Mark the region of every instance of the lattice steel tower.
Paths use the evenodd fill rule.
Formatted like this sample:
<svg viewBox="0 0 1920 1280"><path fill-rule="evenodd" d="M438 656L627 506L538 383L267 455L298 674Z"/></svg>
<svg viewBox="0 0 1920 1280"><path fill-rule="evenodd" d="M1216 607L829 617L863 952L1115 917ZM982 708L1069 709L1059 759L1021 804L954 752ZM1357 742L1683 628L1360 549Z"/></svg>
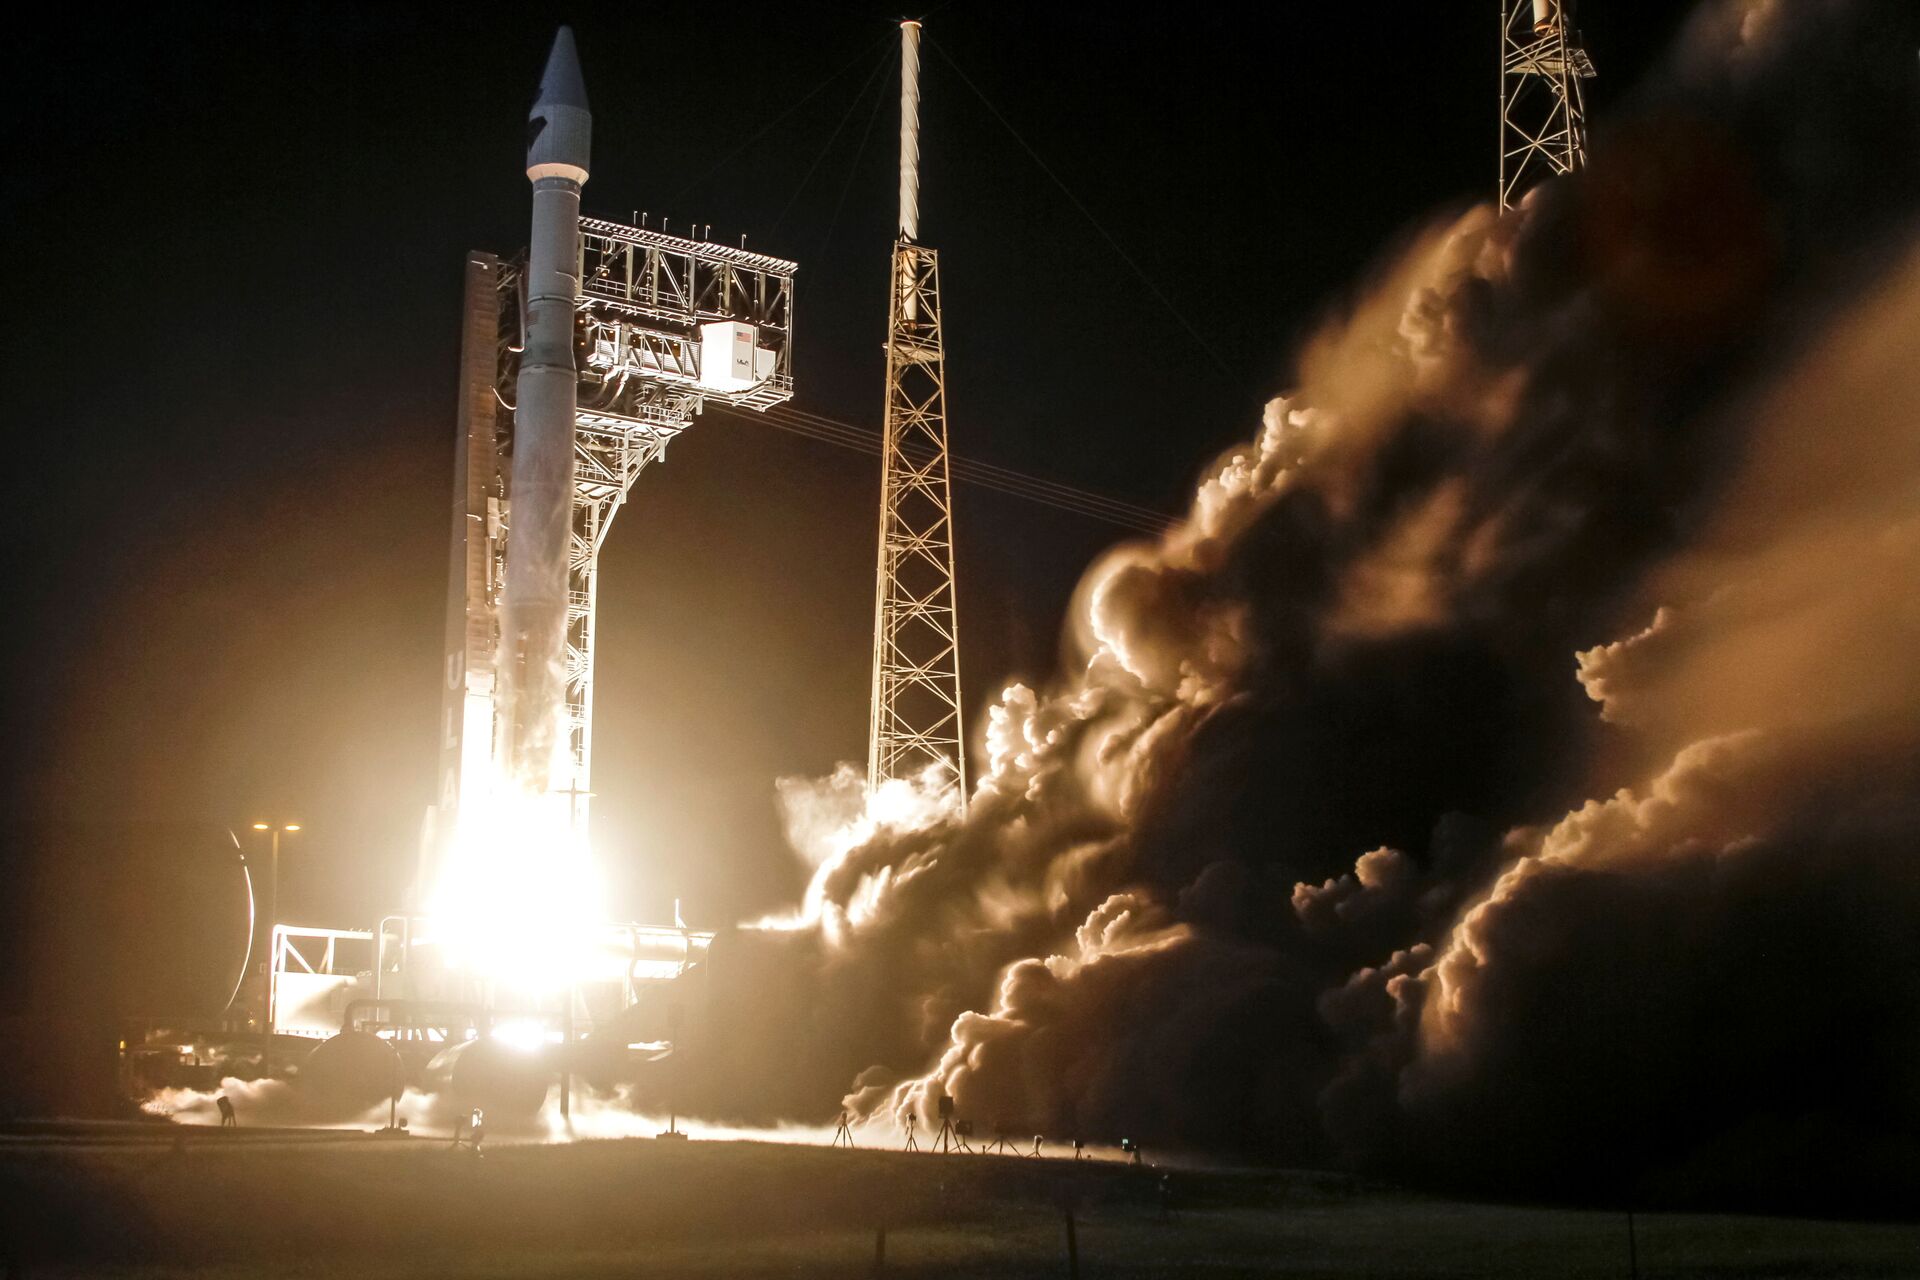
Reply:
<svg viewBox="0 0 1920 1280"><path fill-rule="evenodd" d="M892 257L879 527L868 780L871 788L888 779L931 775L941 790L955 793L964 810L967 792L959 671L952 512L937 253L918 241L918 21L902 21L902 52L899 232Z"/></svg>
<svg viewBox="0 0 1920 1280"><path fill-rule="evenodd" d="M1596 71L1569 19L1572 0L1502 0L1499 207L1504 212L1541 179L1584 169L1586 162L1586 124L1582 80L1594 78Z"/></svg>

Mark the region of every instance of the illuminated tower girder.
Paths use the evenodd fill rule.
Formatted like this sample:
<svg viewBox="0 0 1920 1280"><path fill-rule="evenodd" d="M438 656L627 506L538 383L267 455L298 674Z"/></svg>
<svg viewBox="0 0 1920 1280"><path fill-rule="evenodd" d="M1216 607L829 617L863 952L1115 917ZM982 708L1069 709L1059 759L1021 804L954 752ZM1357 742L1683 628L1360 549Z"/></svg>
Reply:
<svg viewBox="0 0 1920 1280"><path fill-rule="evenodd" d="M902 240L896 244L893 257L876 596L869 779L876 784L887 779L920 776L932 766L940 788L956 788L964 801L966 787L959 680L952 513L945 409L945 384L936 251Z"/></svg>
<svg viewBox="0 0 1920 1280"><path fill-rule="evenodd" d="M900 226L892 257L880 500L868 777L870 787L891 779L930 777L937 789L954 794L964 808L967 786L958 657L958 637L943 342L937 252L918 243L918 22L902 22L902 88Z"/></svg>
<svg viewBox="0 0 1920 1280"><path fill-rule="evenodd" d="M583 350L578 412L566 662L570 757L574 772L567 790L582 816L591 781L594 650L598 557L614 516L645 466L663 459L667 447L709 400L759 411L792 398L790 334L794 263L741 249L583 217L581 224L582 295L578 337Z"/></svg>
<svg viewBox="0 0 1920 1280"><path fill-rule="evenodd" d="M1586 165L1586 118L1582 82L1597 73L1568 17L1571 0L1502 0L1501 33L1502 55L1498 200L1502 212L1511 207L1536 183L1548 177L1578 171Z"/></svg>

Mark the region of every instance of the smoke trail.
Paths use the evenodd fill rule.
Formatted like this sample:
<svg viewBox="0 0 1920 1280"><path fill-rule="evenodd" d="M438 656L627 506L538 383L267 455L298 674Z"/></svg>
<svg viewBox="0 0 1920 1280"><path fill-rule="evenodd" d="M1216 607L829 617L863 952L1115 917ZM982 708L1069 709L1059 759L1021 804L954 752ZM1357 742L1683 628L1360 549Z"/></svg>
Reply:
<svg viewBox="0 0 1920 1280"><path fill-rule="evenodd" d="M1906 599L1920 549L1920 257L1920 91L1915 14L1902 5L1711 4L1598 143L1590 172L1541 189L1506 217L1475 207L1420 234L1304 347L1295 392L1267 407L1258 435L1208 468L1186 520L1162 541L1119 548L1089 573L1073 612L1079 667L1050 689L1008 688L987 718L985 769L969 815L855 812L849 778L781 785L796 843L818 864L800 916L715 953L718 1026L700 1105L713 1115L820 1118L839 1106L930 1121L941 1092L985 1127L1350 1161L1457 1182L1703 1196L1773 1186L1798 1202L1862 1195L1860 1172L1817 1193L1781 1171L1838 1164L1835 1151L1915 1147L1910 921L1919 893L1909 854L1920 834L1920 616Z"/></svg>

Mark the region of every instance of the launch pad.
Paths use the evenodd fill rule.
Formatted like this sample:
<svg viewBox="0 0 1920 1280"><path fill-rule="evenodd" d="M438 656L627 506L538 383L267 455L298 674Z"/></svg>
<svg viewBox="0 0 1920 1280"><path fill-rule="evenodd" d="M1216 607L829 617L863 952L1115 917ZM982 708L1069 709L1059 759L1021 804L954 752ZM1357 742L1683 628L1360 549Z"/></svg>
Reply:
<svg viewBox="0 0 1920 1280"><path fill-rule="evenodd" d="M795 263L738 247L578 215L579 194L588 177L591 116L570 30L559 31L531 114L526 173L534 191L530 249L512 257L477 250L466 257L437 790L424 830L410 909L366 930L305 928L269 921L264 1032L319 1041L304 1074L339 1085L341 1103L383 1096L398 1064L438 1085L478 1074L532 1111L557 1072L564 1113L571 1072L589 1059L606 1075L671 1054L702 995L712 933L671 925L608 922L594 889L589 844L599 557L615 516L640 476L710 403L760 411L791 399ZM503 1042L526 1052L521 1059L483 1062Z"/></svg>
<svg viewBox="0 0 1920 1280"><path fill-rule="evenodd" d="M486 977L462 972L447 962L442 938L432 917L388 916L376 930L327 929L280 924L274 927L270 974L274 1033L319 1041L352 1028L425 1044L454 1043L509 1023L536 1023L564 1041L624 1016L633 1030L655 1041L666 1039L672 1016L668 1005L640 1010L650 989L699 975L715 935L709 931L626 923L601 926L583 949L588 962L563 993L544 1000L513 996Z"/></svg>

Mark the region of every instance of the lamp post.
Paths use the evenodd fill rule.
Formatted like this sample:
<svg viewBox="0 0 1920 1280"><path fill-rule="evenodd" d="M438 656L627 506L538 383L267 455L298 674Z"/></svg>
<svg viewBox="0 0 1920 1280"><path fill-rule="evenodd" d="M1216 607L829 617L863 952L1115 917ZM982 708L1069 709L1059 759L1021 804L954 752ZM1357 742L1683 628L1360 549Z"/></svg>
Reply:
<svg viewBox="0 0 1920 1280"><path fill-rule="evenodd" d="M276 930L277 912L277 887L280 841L282 833L293 834L303 829L296 823L277 824L266 822L251 823L253 829L270 834L270 853L265 912L267 932L266 1010L263 1035L262 1076L271 1078L271 1052L275 1021L277 985L278 943Z"/></svg>

